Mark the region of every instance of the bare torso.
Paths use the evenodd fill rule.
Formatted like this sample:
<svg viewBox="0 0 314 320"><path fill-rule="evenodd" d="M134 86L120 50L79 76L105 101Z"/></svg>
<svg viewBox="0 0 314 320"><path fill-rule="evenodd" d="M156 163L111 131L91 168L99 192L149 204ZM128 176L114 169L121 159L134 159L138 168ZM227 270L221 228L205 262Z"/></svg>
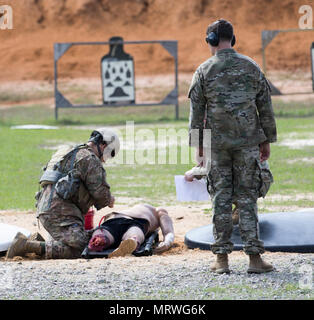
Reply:
<svg viewBox="0 0 314 320"><path fill-rule="evenodd" d="M149 223L149 228L148 232L152 232L160 227L160 223L158 217L156 209L152 206L147 204L139 204L129 209L118 211L120 212L113 212L113 214L109 216L107 220L118 218L130 218L128 219L137 218L146 219Z"/></svg>

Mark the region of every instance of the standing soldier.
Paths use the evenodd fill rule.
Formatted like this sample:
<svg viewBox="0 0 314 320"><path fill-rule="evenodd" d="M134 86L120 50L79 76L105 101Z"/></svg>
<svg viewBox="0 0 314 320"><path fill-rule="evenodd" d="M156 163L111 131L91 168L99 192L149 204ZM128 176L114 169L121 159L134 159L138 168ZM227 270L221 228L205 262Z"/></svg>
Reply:
<svg viewBox="0 0 314 320"><path fill-rule="evenodd" d="M75 147L68 147L60 148L52 157L48 163L40 180L41 190L36 196L37 202L37 214L39 219L44 227L52 237L52 241L30 241L19 232L15 238L7 253L7 259L16 256L23 256L27 253L35 253L49 259L55 259L60 258L67 259L80 257L90 238L90 234L84 230L84 216L93 204L98 210L106 206L113 207L114 199L110 192L110 187L106 181L106 173L101 163L113 157L118 153L120 146L119 139L116 133L106 128L101 128L93 131L87 144L83 144Z"/></svg>
<svg viewBox="0 0 314 320"><path fill-rule="evenodd" d="M203 121L206 116L206 129L211 129L211 162L210 171L208 176L213 204L213 222L215 242L212 246L212 252L218 256L216 262L211 266L211 270L217 273L229 273L228 254L232 252L233 245L230 239L232 232L232 198L237 199L237 207L239 211L239 227L245 253L249 255L249 273L259 273L273 271L273 266L262 260L260 254L265 252L263 242L259 240L258 230L257 201L261 191L263 170L262 163L270 157L270 143L276 142L276 125L271 101L269 85L264 75L256 63L251 59L236 52L232 47L235 43L232 24L225 20L219 20L207 27L206 40L213 56L198 67L193 77L188 96L191 100L190 119L189 127L190 131L190 146L192 142L193 129L200 129L196 156L203 157Z"/></svg>

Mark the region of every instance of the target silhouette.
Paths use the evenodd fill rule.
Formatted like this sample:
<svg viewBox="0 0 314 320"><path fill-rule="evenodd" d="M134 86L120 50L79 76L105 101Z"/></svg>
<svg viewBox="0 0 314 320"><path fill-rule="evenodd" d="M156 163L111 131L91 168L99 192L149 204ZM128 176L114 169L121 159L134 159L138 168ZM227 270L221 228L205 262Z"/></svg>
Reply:
<svg viewBox="0 0 314 320"><path fill-rule="evenodd" d="M103 92L103 102L109 104L107 103L123 102L127 101L135 104L134 68L134 62L132 56L124 52L122 44L114 44L114 43L110 45L110 52L101 59L102 84ZM114 37L109 40L112 41L117 41L122 40L118 37Z"/></svg>

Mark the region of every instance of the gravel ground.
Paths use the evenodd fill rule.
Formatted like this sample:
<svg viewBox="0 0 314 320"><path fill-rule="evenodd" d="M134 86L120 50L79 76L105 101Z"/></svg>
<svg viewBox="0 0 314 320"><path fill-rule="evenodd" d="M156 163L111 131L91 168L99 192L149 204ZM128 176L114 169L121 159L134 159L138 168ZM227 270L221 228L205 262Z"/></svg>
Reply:
<svg viewBox="0 0 314 320"><path fill-rule="evenodd" d="M232 271L230 275L218 275L211 273L209 269L210 263L214 261L214 256L210 251L194 250L184 248L179 252L174 250L166 255L156 255L149 257L127 257L110 259L74 260L28 260L6 261L2 258L0 262L0 299L136 299L237 299L241 300L250 299L314 299L314 290L309 288L313 283L313 270L314 254L278 253L265 253L263 257L275 266L276 271L260 275L250 275L246 273L248 259L243 252L233 252L230 256L230 267ZM305 274L300 273L303 267L309 272ZM304 288L306 278L308 288Z"/></svg>
<svg viewBox="0 0 314 320"><path fill-rule="evenodd" d="M215 256L209 251L187 249L183 242L186 231L196 227L210 223L210 217L202 213L202 209L207 208L207 204L192 207L186 206L177 206L167 207L173 220L176 234L174 247L162 254L149 257L136 257L132 256L112 259L42 260L35 260L14 258L14 261L7 261L0 257L0 299L113 299L117 300L122 299L224 299L314 299L314 292L310 287L314 287L313 268L314 254L280 253L272 253L268 252L263 255L266 261L270 262L275 266L276 271L260 275L248 275L246 271L248 266L248 257L241 251L234 251L230 256L230 267L232 271L230 275L217 275L209 271L210 264L215 260ZM25 212L6 211L0 213L0 222L11 224L26 228L32 232L38 231L47 239L47 235L42 227L38 230L34 212ZM96 224L105 212L99 210L94 219ZM116 210L124 209L125 205L119 205ZM307 273L301 274L302 269ZM308 280L307 286L303 284Z"/></svg>

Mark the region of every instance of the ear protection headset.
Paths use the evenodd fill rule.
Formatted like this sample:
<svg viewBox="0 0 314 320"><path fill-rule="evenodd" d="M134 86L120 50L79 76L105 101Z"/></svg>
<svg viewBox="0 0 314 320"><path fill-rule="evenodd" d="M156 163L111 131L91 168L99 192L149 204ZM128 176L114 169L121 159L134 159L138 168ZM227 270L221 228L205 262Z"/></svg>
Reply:
<svg viewBox="0 0 314 320"><path fill-rule="evenodd" d="M210 32L204 40L212 46L217 47L219 44L220 39L219 38L219 24L220 20L217 21L218 27L217 25L217 29L216 33L215 31ZM232 36L231 45L233 47L235 45L236 41L235 35Z"/></svg>

